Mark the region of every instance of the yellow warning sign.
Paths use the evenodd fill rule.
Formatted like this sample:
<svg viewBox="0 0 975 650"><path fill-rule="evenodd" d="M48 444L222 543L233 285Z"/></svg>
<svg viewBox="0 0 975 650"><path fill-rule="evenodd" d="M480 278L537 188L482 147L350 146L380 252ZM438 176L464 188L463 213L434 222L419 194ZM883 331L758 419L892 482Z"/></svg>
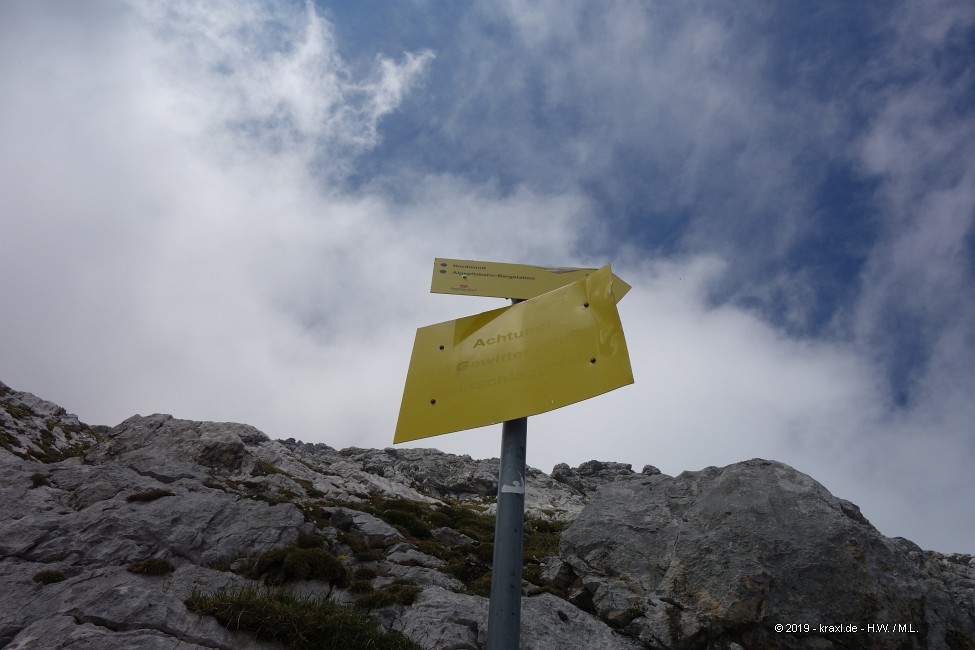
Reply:
<svg viewBox="0 0 975 650"><path fill-rule="evenodd" d="M530 299L559 288L585 277L597 269L587 268L555 268L505 263L435 258L431 292L438 293L522 299ZM613 292L619 301L632 287L614 275Z"/></svg>
<svg viewBox="0 0 975 650"><path fill-rule="evenodd" d="M501 422L553 410L634 383L627 348L614 296L615 280L608 265L566 285L525 302L475 315L418 329L415 341L393 443L398 443Z"/></svg>

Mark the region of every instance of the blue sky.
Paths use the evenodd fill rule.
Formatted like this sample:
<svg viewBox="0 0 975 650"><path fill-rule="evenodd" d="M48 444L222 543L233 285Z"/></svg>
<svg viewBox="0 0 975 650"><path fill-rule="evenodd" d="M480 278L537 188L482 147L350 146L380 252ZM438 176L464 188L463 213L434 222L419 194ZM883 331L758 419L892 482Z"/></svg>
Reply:
<svg viewBox="0 0 975 650"><path fill-rule="evenodd" d="M500 301L429 295L429 269L435 256L553 265L612 266L634 289L620 306L637 382L629 388L530 420L529 463L544 470L593 458L654 465L672 474L759 456L788 462L859 506L879 529L939 550L975 552L971 470L975 454L975 6L965 1L854 3L565 1L439 2L68 2L15 0L0 5L1 270L6 295L0 351L2 381L58 402L90 423L113 424L136 412L253 423L273 437L372 447L389 446L416 327L498 307ZM422 444L480 457L498 454L498 432L488 428L429 439Z"/></svg>

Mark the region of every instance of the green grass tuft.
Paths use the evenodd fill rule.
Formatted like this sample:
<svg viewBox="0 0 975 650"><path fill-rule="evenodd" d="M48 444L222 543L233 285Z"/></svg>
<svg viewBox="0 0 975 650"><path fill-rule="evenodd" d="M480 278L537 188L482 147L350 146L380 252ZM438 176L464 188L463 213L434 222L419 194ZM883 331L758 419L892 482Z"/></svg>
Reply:
<svg viewBox="0 0 975 650"><path fill-rule="evenodd" d="M324 599L297 595L287 590L266 588L246 587L238 590L222 591L207 595L194 591L185 602L189 609L197 614L213 616L229 629L246 632L262 640L281 644L297 650L419 650L419 646L400 634L384 631L374 622L353 607L337 605Z"/></svg>
<svg viewBox="0 0 975 650"><path fill-rule="evenodd" d="M253 579L263 578L266 585L280 585L289 580L300 580L315 579L324 580L335 586L343 587L349 585L349 574L343 563L331 553L323 548L304 548L293 545L267 551L260 556L247 575Z"/></svg>
<svg viewBox="0 0 975 650"><path fill-rule="evenodd" d="M475 503L452 501L436 504L380 496L373 494L362 503L340 503L335 504L371 514L394 526L406 537L406 541L422 552L442 559L447 563L443 570L465 584L469 594L489 596L495 522L494 516L483 514ZM561 533L566 526L565 522L529 517L527 521L523 541L523 577L531 583L541 586L542 560L557 553ZM349 546L358 561L382 559L380 554L350 533L339 533L339 543ZM465 547L448 546L432 538L432 530L439 527L447 527L469 536L475 543Z"/></svg>
<svg viewBox="0 0 975 650"><path fill-rule="evenodd" d="M35 414L30 409L4 401L0 406L5 409L12 418L19 420L23 420L31 417Z"/></svg>
<svg viewBox="0 0 975 650"><path fill-rule="evenodd" d="M146 575L158 576L173 572L176 568L167 560L162 558L150 557L136 562L130 565L127 570L132 573Z"/></svg>
<svg viewBox="0 0 975 650"><path fill-rule="evenodd" d="M63 581L68 577L63 571L55 569L51 570L43 570L34 574L33 579L43 585L47 585Z"/></svg>
<svg viewBox="0 0 975 650"><path fill-rule="evenodd" d="M560 536L567 524L560 521L551 521L542 519L530 518L530 533L526 530L523 542L523 578L529 582L541 586L541 563L546 557L557 555Z"/></svg>
<svg viewBox="0 0 975 650"><path fill-rule="evenodd" d="M370 580L354 579L349 587L349 591L354 594L365 594L372 593L374 589Z"/></svg>
<svg viewBox="0 0 975 650"><path fill-rule="evenodd" d="M308 479L303 479L295 477L289 475L291 479L301 486L305 491L309 498L324 498L325 493L315 488L312 481Z"/></svg>
<svg viewBox="0 0 975 650"><path fill-rule="evenodd" d="M261 460L257 460L253 469L251 475L255 477L260 476L268 476L274 474L286 474L282 470L267 461Z"/></svg>
<svg viewBox="0 0 975 650"><path fill-rule="evenodd" d="M0 430L0 446L9 451L13 452L13 447L22 448L23 446L19 438L4 430Z"/></svg>
<svg viewBox="0 0 975 650"><path fill-rule="evenodd" d="M378 573L374 569L366 567L358 567L354 572L354 578L361 580L371 580L377 577Z"/></svg>
<svg viewBox="0 0 975 650"><path fill-rule="evenodd" d="M126 499L127 502L149 502L167 496L174 496L174 493L168 490L160 488L152 488L147 490L129 495Z"/></svg>
<svg viewBox="0 0 975 650"><path fill-rule="evenodd" d="M420 593L420 588L414 585L396 582L382 589L376 590L360 598L356 603L358 607L370 610L395 604L407 606L413 604Z"/></svg>
<svg viewBox="0 0 975 650"><path fill-rule="evenodd" d="M325 546L325 539L321 534L313 532L300 532L297 537L293 545L299 548L321 548Z"/></svg>
<svg viewBox="0 0 975 650"><path fill-rule="evenodd" d="M431 537L431 528L429 524L422 519L420 515L404 510L392 508L388 508L380 511L376 515L387 522L411 537L421 539L425 539Z"/></svg>

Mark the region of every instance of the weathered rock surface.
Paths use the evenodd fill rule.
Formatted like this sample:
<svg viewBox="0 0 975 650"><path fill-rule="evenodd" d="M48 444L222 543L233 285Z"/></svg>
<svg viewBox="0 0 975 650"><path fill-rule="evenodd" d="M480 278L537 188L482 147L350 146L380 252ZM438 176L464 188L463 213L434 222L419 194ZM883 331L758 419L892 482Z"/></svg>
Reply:
<svg viewBox="0 0 975 650"><path fill-rule="evenodd" d="M230 558L259 553L292 540L306 525L301 511L290 502L271 506L257 501L230 498L223 492L182 479L164 487L173 494L149 502L127 501L128 497L153 488L162 489L159 483L127 468L112 466L98 468L61 462L34 473L45 477L48 484L30 490L22 501L6 501L0 509L4 516L0 524L0 554L34 562L65 563L74 567L120 564L151 556L206 565ZM21 486L30 486L33 467L3 465L4 475L0 482L4 495L15 494ZM37 510L24 510L25 501Z"/></svg>
<svg viewBox="0 0 975 650"><path fill-rule="evenodd" d="M484 598L454 593L438 587L430 587L425 590L415 604L404 612L394 624L394 628L420 643L425 648L449 648L457 650L479 650L487 645L488 601ZM634 650L641 647L635 640L620 635L593 616L574 607L552 594L543 594L522 599L522 647L537 650L563 650L567 648L598 648L602 650Z"/></svg>
<svg viewBox="0 0 975 650"><path fill-rule="evenodd" d="M167 415L135 416L113 428L87 426L55 404L0 386L0 648L279 648L227 628L212 617L195 614L184 604L189 595L261 585L249 572L263 553L316 544L345 567L349 581L284 576L286 589L364 608L383 628L401 632L424 648L485 648L488 602L482 594L492 546L485 530L497 488L498 459L479 460L427 450L334 449L326 445L273 440L248 425L179 420ZM879 534L852 504L837 498L809 477L776 462L756 460L669 477L648 465L638 475L626 464L591 461L576 468L557 465L551 475L528 470L526 506L542 541L552 538L543 567L526 554L521 646L532 649L651 648L975 648L975 561L969 556L940 554ZM825 628L776 633L775 624L859 625L858 633ZM126 570L147 558L168 562L170 570L155 577ZM868 634L866 625L911 626ZM544 531L565 525L544 522L571 522L558 538ZM375 606L356 605L376 595Z"/></svg>
<svg viewBox="0 0 975 650"><path fill-rule="evenodd" d="M499 459L475 460L468 456L459 456L422 449L385 449L381 450L350 448L338 451L326 446L301 443L290 440L280 442L289 449L302 455L304 459L314 458L321 469L358 483L362 491L380 491L405 498L422 499L429 498L484 502L489 513L493 513L499 469ZM526 494L526 515L570 521L584 508L595 488L622 475L633 474L630 465L592 461L575 470L565 466L561 473L550 476L534 468L528 468L525 482L533 488Z"/></svg>
<svg viewBox="0 0 975 650"><path fill-rule="evenodd" d="M96 442L98 430L105 427L91 427L79 421L77 417L56 404L43 400L27 392L15 391L0 381L0 458L11 457L41 462L53 462L79 454Z"/></svg>
<svg viewBox="0 0 975 650"><path fill-rule="evenodd" d="M887 539L869 524L855 505L835 497L814 480L781 463L757 459L728 466L670 476L633 476L601 487L594 501L561 536L560 557L547 567L546 580L566 591L574 602L619 626L651 648L759 647L798 648L894 647L899 648L968 648L975 639L975 567L969 556L951 558L923 551L905 539ZM914 633L868 634L867 624L907 624ZM795 634L775 632L775 624L814 624L816 629ZM859 634L817 626L858 625Z"/></svg>
<svg viewBox="0 0 975 650"><path fill-rule="evenodd" d="M138 576L118 567L87 570L62 582L41 586L30 578L43 565L6 559L0 563L6 589L0 599L4 613L0 630L0 641L9 640L8 649L103 648L190 648L261 649L275 647L254 640L242 634L229 632L213 618L189 615L183 602L193 588L214 589L232 586L241 581L220 572L189 566L167 577Z"/></svg>

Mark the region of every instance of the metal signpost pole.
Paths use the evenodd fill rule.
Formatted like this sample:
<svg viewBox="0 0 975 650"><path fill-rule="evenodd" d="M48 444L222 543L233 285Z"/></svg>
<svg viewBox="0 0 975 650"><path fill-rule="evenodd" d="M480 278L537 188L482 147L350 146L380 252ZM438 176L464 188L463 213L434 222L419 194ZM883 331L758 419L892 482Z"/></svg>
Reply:
<svg viewBox="0 0 975 650"><path fill-rule="evenodd" d="M488 650L518 650L520 638L521 596L527 428L527 417L503 422L495 537L489 611L487 646Z"/></svg>
<svg viewBox="0 0 975 650"><path fill-rule="evenodd" d="M527 433L527 417L503 422L499 478L489 611L487 645L488 650L518 650L520 642L521 598ZM522 302L513 298L512 303Z"/></svg>

